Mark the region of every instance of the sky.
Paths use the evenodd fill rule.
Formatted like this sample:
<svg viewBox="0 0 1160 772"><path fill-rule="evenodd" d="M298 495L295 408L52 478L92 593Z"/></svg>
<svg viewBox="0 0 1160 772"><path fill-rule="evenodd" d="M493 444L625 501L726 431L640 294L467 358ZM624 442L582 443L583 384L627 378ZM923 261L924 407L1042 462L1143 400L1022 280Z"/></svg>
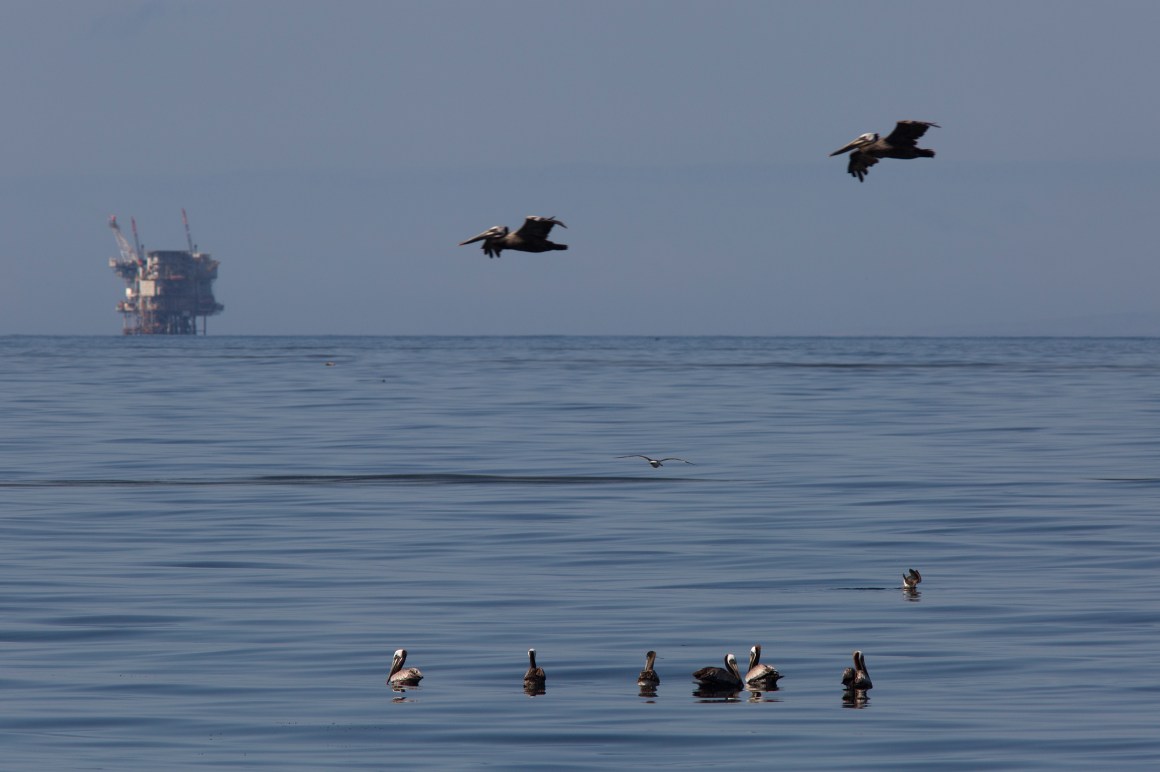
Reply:
<svg viewBox="0 0 1160 772"><path fill-rule="evenodd" d="M0 186L0 334L119 335L124 284L107 266L118 250L106 221L135 217L146 249L183 249L182 207L199 248L221 261L215 294L226 310L208 321L210 335L291 334L457 335L462 334L788 335L1160 334L1160 268L1152 225L1160 213L1160 104L1154 79L1160 70L1160 3L1149 0L880 1L468 0L6 0L0 6L0 89L6 106ZM937 150L936 159L883 160L860 185L830 153L863 132L887 133L900 118L938 122L918 144ZM551 236L571 249L537 255L509 251L496 261L459 242L497 223L517 228L526 215L555 215L568 225Z"/></svg>

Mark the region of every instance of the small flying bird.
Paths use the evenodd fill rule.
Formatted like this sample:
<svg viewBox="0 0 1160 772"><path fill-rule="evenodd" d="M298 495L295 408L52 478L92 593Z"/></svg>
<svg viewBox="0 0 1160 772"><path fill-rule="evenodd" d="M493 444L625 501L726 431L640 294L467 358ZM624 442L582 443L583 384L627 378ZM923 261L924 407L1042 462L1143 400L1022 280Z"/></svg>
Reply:
<svg viewBox="0 0 1160 772"><path fill-rule="evenodd" d="M922 157L934 157L936 151L917 147L915 142L931 127L939 127L937 123L921 121L906 120L897 122L893 131L886 138L880 138L878 133L869 133L863 134L845 146L829 154L832 157L852 150L847 169L849 174L858 178L859 182L863 181L870 168L882 158L911 159Z"/></svg>
<svg viewBox="0 0 1160 772"><path fill-rule="evenodd" d="M750 651L749 665L746 677L746 684L751 687L775 687L781 675L775 667L760 663L761 645L754 645Z"/></svg>
<svg viewBox="0 0 1160 772"><path fill-rule="evenodd" d="M495 226L459 244L461 246L483 240L482 250L490 258L499 258L503 249L535 253L557 250L567 250L569 246L552 242L546 239L553 226L557 225L566 228L565 224L554 217L527 216L521 228L514 232L509 232L508 226Z"/></svg>
<svg viewBox="0 0 1160 772"><path fill-rule="evenodd" d="M693 678L703 687L710 689L740 689L744 685L734 653L728 653L724 659L726 667L722 668L713 666L701 668L693 673Z"/></svg>
<svg viewBox="0 0 1160 772"><path fill-rule="evenodd" d="M645 667L639 672L637 686L657 686L660 682L660 678L654 668L656 656L656 652L651 650L646 653L646 660Z"/></svg>
<svg viewBox="0 0 1160 772"><path fill-rule="evenodd" d="M664 461L680 461L691 465L694 463L683 459L674 457L668 457L659 459L655 459L641 454L629 454L631 455L619 456L615 458L641 458L645 460L654 468L658 468L662 466Z"/></svg>
<svg viewBox="0 0 1160 772"><path fill-rule="evenodd" d="M535 649L529 649L528 653L530 665L524 676L524 686L530 688L541 688L545 685L546 679L545 671L536 665Z"/></svg>
<svg viewBox="0 0 1160 772"><path fill-rule="evenodd" d="M915 590L922 579L921 573L911 567L908 574L902 574L903 589L908 590Z"/></svg>
<svg viewBox="0 0 1160 772"><path fill-rule="evenodd" d="M412 667L403 669L408 652L404 649L395 650L387 682L393 686L417 686L423 675L419 669Z"/></svg>
<svg viewBox="0 0 1160 772"><path fill-rule="evenodd" d="M848 691L863 691L871 689L873 685L866 668L864 656L860 650L855 650L853 654L854 668L846 667L843 672L842 683Z"/></svg>

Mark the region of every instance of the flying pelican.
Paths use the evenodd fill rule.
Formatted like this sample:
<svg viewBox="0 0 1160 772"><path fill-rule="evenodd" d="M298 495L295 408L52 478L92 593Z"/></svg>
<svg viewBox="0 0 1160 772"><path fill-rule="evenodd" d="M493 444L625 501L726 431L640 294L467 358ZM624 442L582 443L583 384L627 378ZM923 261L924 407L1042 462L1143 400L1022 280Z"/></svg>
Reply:
<svg viewBox="0 0 1160 772"><path fill-rule="evenodd" d="M660 682L660 678L654 669L656 655L655 651L649 650L646 655L646 661L645 666L640 673L638 677L638 686L657 686Z"/></svg>
<svg viewBox="0 0 1160 772"><path fill-rule="evenodd" d="M843 672L842 683L848 691L865 691L871 689L873 685L866 668L864 656L860 650L853 651L853 658L854 668L847 667Z"/></svg>
<svg viewBox="0 0 1160 772"><path fill-rule="evenodd" d="M568 245L554 243L546 239L554 224L566 228L565 224L554 217L527 216L521 227L513 233L505 226L495 226L461 243L460 246L483 240L482 250L490 258L499 257L504 249L536 253L557 250L568 250Z"/></svg>
<svg viewBox="0 0 1160 772"><path fill-rule="evenodd" d="M388 684L395 686L412 686L417 685L424 675L415 667L403 668L408 652L404 649L399 649L394 652L392 663L388 678Z"/></svg>
<svg viewBox="0 0 1160 772"><path fill-rule="evenodd" d="M903 585L903 589L912 591L917 589L917 585L922 581L922 576L916 569L910 568L908 574L902 574Z"/></svg>
<svg viewBox="0 0 1160 772"><path fill-rule="evenodd" d="M726 669L714 666L702 668L693 673L693 678L698 681L701 687L717 690L732 689L741 689L744 685L734 654L729 652L724 659Z"/></svg>
<svg viewBox="0 0 1160 772"><path fill-rule="evenodd" d="M544 670L536 665L535 649L529 649L528 653L530 665L524 676L524 684L526 688L541 688L545 686L546 676Z"/></svg>
<svg viewBox="0 0 1160 772"><path fill-rule="evenodd" d="M761 645L754 645L750 651L749 666L745 680L747 685L753 687L775 687L777 681L782 676L775 667L760 663Z"/></svg>
<svg viewBox="0 0 1160 772"><path fill-rule="evenodd" d="M641 454L630 454L632 455L619 456L616 458L631 458L635 457L644 459L654 468L658 468L662 466L664 461L681 461L692 466L692 462L680 458L672 457L668 457L659 459L655 459Z"/></svg>
<svg viewBox="0 0 1160 772"><path fill-rule="evenodd" d="M861 183L871 167L882 158L911 159L921 157L935 157L935 151L916 147L916 141L931 127L940 127L936 123L921 121L906 120L897 122L893 131L882 140L876 132L863 134L845 146L829 154L833 157L852 150L847 169L849 174L856 176Z"/></svg>

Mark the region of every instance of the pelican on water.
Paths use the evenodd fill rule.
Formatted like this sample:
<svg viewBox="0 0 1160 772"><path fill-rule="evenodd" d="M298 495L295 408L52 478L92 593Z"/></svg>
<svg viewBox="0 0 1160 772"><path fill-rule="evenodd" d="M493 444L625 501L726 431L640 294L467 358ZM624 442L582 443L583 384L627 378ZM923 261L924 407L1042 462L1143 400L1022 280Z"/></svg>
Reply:
<svg viewBox="0 0 1160 772"><path fill-rule="evenodd" d="M419 669L412 667L403 669L408 652L404 649L398 649L394 653L388 679L388 683L393 686L417 686L423 675Z"/></svg>
<svg viewBox="0 0 1160 772"><path fill-rule="evenodd" d="M864 691L874 687L866 668L864 656L860 650L853 651L853 668L847 667L843 672L842 683L848 691Z"/></svg>
<svg viewBox="0 0 1160 772"><path fill-rule="evenodd" d="M934 157L936 151L917 147L915 142L931 127L940 127L936 123L921 121L906 120L898 121L893 131L886 137L881 139L878 133L866 133L839 149L829 154L832 157L852 150L847 167L848 173L863 181L870 168L882 158L911 159L922 157Z"/></svg>
<svg viewBox="0 0 1160 772"><path fill-rule="evenodd" d="M565 224L554 217L527 216L521 228L512 233L507 226L495 226L465 241L461 242L460 246L483 240L482 250L489 258L500 257L503 249L536 253L557 250L567 250L569 246L550 242L547 237L553 226L557 225L566 228Z"/></svg>
<svg viewBox="0 0 1160 772"><path fill-rule="evenodd" d="M646 661L644 669L640 671L637 682L638 686L655 686L660 683L660 678L654 668L656 656L656 652L651 650L646 653Z"/></svg>
<svg viewBox="0 0 1160 772"><path fill-rule="evenodd" d="M680 461L692 465L692 462L679 458L673 457L668 457L659 459L655 459L641 454L630 454L632 455L619 456L616 458L641 458L645 460L654 468L662 467L664 461Z"/></svg>
<svg viewBox="0 0 1160 772"><path fill-rule="evenodd" d="M922 579L921 573L911 567L908 574L902 574L903 589L908 590L915 590Z"/></svg>
<svg viewBox="0 0 1160 772"><path fill-rule="evenodd" d="M528 654L530 665L524 676L524 683L525 687L534 688L541 688L545 685L546 677L545 671L536 665L535 649L529 649Z"/></svg>
<svg viewBox="0 0 1160 772"><path fill-rule="evenodd" d="M754 645L750 651L749 665L745 680L747 685L753 687L774 687L781 675L775 667L760 663L761 645Z"/></svg>
<svg viewBox="0 0 1160 772"><path fill-rule="evenodd" d="M731 689L741 689L744 685L734 653L727 653L724 659L726 667L722 668L713 666L702 668L693 673L693 678L698 681L701 687L718 690Z"/></svg>

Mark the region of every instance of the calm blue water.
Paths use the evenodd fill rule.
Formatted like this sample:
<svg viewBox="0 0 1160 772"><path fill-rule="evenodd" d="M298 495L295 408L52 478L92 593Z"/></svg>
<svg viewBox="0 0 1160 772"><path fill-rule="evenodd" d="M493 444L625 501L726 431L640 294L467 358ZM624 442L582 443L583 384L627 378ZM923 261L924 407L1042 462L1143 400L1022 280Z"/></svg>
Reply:
<svg viewBox="0 0 1160 772"><path fill-rule="evenodd" d="M1028 769L1154 768L1160 761L1160 704L1150 674L1160 650L1160 339L395 338L215 337L193 339L0 337L0 767L7 769L433 768ZM757 643L784 675L777 691L701 700L689 673ZM875 686L866 702L849 707L838 682L854 648L863 649ZM402 646L426 676L421 686L399 693L384 685L392 651ZM546 694L529 698L520 683L531 646L548 674ZM659 651L657 696L641 696L634 680L648 648ZM696 463L652 468L627 453L680 456ZM900 591L900 573L913 566L925 576L915 597Z"/></svg>

